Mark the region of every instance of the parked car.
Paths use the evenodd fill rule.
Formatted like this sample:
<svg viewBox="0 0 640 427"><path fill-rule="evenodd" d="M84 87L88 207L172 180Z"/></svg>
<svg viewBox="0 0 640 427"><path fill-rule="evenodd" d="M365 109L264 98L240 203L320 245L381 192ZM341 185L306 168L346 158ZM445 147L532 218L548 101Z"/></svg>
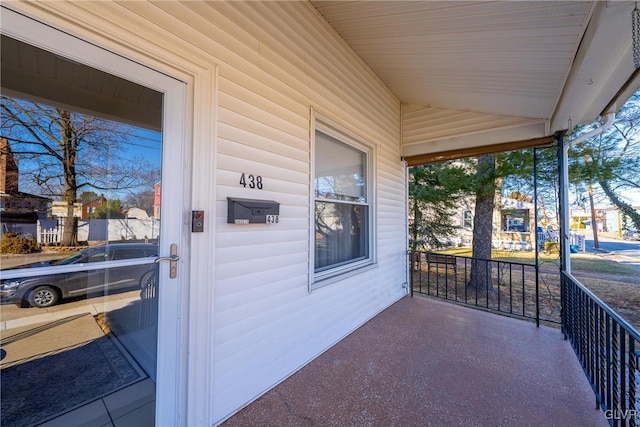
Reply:
<svg viewBox="0 0 640 427"><path fill-rule="evenodd" d="M626 240L640 240L640 232L637 230L625 230L623 233L623 239Z"/></svg>
<svg viewBox="0 0 640 427"><path fill-rule="evenodd" d="M108 266L98 269L81 269L72 272L58 273L52 273L44 275L20 278L6 279L0 281L0 296L3 302L12 302L24 307L30 306L39 307L49 307L54 305L62 299L72 297L142 286L154 273L154 264L144 264L129 266ZM39 262L15 267L10 270L40 267L49 267L75 265L81 266L94 263L157 256L158 248L156 244L132 243L119 243L102 245L85 249L58 260Z"/></svg>

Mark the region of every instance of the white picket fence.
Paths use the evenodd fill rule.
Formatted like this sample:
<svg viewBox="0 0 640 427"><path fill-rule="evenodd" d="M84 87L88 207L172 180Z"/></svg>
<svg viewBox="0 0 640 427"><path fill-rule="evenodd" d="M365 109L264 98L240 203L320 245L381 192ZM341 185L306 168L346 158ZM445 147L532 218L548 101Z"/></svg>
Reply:
<svg viewBox="0 0 640 427"><path fill-rule="evenodd" d="M586 239L584 235L571 233L569 236L569 244L577 246L579 252L584 252L586 251Z"/></svg>
<svg viewBox="0 0 640 427"><path fill-rule="evenodd" d="M104 219L82 220L78 221L78 241L108 241L131 240L139 240L144 239L153 240L158 238L160 229L160 220L154 219L125 219ZM60 242L62 238L64 230L63 224L54 220L45 220L37 222L35 233L33 233L37 238L38 243L42 245L54 245Z"/></svg>
<svg viewBox="0 0 640 427"><path fill-rule="evenodd" d="M37 234L38 239L38 243L42 245L52 245L60 242L61 238L61 232L56 229L39 229L39 232Z"/></svg>

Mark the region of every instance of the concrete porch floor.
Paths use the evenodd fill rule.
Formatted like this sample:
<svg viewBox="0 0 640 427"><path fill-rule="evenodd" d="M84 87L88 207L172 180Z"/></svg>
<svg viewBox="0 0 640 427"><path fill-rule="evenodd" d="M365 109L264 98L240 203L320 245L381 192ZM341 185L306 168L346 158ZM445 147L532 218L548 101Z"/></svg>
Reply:
<svg viewBox="0 0 640 427"><path fill-rule="evenodd" d="M595 397L568 342L564 340L559 330L527 322L421 297L406 297L388 308L310 363L226 421L223 426L541 426L608 426L602 411L595 409Z"/></svg>

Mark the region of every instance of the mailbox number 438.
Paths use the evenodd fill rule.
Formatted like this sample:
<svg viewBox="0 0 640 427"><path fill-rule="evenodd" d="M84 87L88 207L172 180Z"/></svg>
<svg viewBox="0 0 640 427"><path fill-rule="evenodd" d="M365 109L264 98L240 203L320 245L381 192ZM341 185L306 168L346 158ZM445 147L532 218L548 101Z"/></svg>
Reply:
<svg viewBox="0 0 640 427"><path fill-rule="evenodd" d="M257 176L250 174L248 175L242 172L240 179L240 185L246 188L247 186L252 189L256 188L259 189L263 189L263 181L261 176Z"/></svg>

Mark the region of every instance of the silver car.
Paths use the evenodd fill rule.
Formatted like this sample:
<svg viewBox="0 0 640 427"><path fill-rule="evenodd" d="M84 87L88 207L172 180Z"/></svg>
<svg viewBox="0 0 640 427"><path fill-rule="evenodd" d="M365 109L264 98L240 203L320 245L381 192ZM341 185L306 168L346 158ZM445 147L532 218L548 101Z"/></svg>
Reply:
<svg viewBox="0 0 640 427"><path fill-rule="evenodd" d="M91 264L93 268L61 273L55 273L30 277L5 279L0 281L0 296L3 302L15 303L22 307L49 307L54 305L62 299L67 298L143 286L153 275L155 267L153 263L137 265L117 266L111 265L96 269L95 263L157 256L158 248L156 244L132 243L119 243L102 245L88 248L72 254L65 258L56 260L34 263L16 267L11 270L39 267L48 267Z"/></svg>

